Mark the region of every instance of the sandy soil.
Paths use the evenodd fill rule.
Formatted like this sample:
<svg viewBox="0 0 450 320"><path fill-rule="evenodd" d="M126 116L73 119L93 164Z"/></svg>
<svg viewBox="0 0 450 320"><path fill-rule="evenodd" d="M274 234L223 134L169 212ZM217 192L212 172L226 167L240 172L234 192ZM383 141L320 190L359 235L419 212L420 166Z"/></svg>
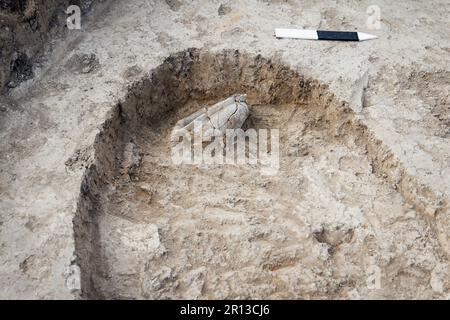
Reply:
<svg viewBox="0 0 450 320"><path fill-rule="evenodd" d="M278 40L273 37L274 27L292 27L358 30L365 29L369 2L348 1L328 3L244 1L112 1L103 9L84 18L82 30L73 32L51 44L47 58L33 66L33 75L0 97L0 298L345 298L448 298L450 286L450 223L449 71L450 39L442 30L449 30L448 1L391 3L377 0L382 16L381 29L369 31L380 36L375 42L349 43ZM276 176L262 176L258 166L223 166L210 169L170 165L168 135L175 122L200 106L215 103L229 94L248 92L251 111L246 128L281 128L281 168ZM123 171L125 145L132 140L143 159L131 175ZM378 271L381 285L373 287L370 282Z"/></svg>
<svg viewBox="0 0 450 320"><path fill-rule="evenodd" d="M354 113L339 104L325 88L309 82L288 68L257 56L253 57L229 51L216 56L190 51L169 58L152 76L152 84L135 86L117 111L116 120L108 125L96 148L100 158L94 170L89 170L82 189L89 190L82 200L75 226L85 298L233 298L436 298L447 284L445 255L433 230L413 204L403 196L397 185L388 182L384 159L376 160L383 150L358 123ZM280 129L280 169L268 176L263 164L239 165L173 164L170 134L176 122L202 107L212 105L230 92L247 92L252 113L244 125L244 129ZM375 275L379 282L371 283ZM117 144L113 151L108 145Z"/></svg>
<svg viewBox="0 0 450 320"><path fill-rule="evenodd" d="M262 175L260 166L224 166L201 168L191 165L172 166L169 139L171 125L178 118L175 114L159 127L150 128L135 140L144 156L139 175L131 183L127 176L111 185L99 218L99 231L101 235L96 291L103 298L204 298L208 299L323 298L437 298L429 284L431 280L441 287L446 280L440 272L446 266L436 238L417 212L389 185L376 177L363 149L357 146L353 138L343 140L335 137L325 124L316 122L311 107L288 105L252 105L251 128L281 128L281 169L274 177ZM379 266L383 284L379 290L368 290L373 266Z"/></svg>

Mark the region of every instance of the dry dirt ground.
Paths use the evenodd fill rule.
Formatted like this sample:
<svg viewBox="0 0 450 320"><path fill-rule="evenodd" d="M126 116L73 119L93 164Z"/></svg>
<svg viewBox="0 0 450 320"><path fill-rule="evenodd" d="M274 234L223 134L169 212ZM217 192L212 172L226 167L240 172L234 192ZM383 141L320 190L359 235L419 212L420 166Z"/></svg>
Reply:
<svg viewBox="0 0 450 320"><path fill-rule="evenodd" d="M60 27L66 24L67 15L66 11L70 4L78 6L83 13L88 13L94 0L2 0L0 3L0 92L3 92L5 88L15 88L23 81L30 80L33 76L33 63L38 63L45 61L45 50L49 51L51 48L51 43L55 38L67 33L68 28ZM102 0L96 0L97 4L102 2Z"/></svg>
<svg viewBox="0 0 450 320"><path fill-rule="evenodd" d="M82 30L73 30L53 45L45 62L34 70L34 77L1 96L0 141L0 298L277 298L368 299L406 298L445 299L450 298L450 96L450 35L442 30L449 30L449 1L391 3L387 1L333 1L318 3L311 1L110 1L106 7L83 18ZM169 136L175 122L203 106L212 104L234 93L247 93L251 112L244 128L280 129L280 170L274 175L263 175L258 165L200 167L171 164ZM380 36L376 41L357 43L281 40L272 37L275 27L366 30L367 6L378 5L381 10L381 29L369 31Z"/></svg>

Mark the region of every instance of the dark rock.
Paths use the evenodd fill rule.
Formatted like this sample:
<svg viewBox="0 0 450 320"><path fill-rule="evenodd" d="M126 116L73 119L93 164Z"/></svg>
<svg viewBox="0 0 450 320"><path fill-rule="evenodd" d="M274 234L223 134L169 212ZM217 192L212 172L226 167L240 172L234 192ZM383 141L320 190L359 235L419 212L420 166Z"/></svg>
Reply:
<svg viewBox="0 0 450 320"><path fill-rule="evenodd" d="M227 6L228 5L221 4L219 7L218 11L218 15L221 16L225 15L231 12L231 7Z"/></svg>

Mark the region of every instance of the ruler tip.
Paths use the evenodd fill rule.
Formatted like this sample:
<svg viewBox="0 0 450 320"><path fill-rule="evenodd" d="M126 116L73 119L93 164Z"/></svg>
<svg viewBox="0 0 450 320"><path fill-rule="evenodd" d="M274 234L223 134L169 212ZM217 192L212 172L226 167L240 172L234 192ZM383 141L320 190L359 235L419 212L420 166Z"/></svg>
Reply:
<svg viewBox="0 0 450 320"><path fill-rule="evenodd" d="M364 41L368 40L377 39L378 37L378 36L370 34L359 32L358 31L358 35L359 41Z"/></svg>

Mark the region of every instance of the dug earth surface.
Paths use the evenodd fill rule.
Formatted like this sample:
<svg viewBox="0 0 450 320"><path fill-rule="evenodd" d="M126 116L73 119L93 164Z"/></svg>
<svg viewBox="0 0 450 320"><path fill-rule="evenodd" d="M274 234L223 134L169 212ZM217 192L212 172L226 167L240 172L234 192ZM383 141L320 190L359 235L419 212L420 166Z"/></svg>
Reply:
<svg viewBox="0 0 450 320"><path fill-rule="evenodd" d="M264 1L108 1L102 10L83 17L81 30L60 31L67 35L53 43L44 60L36 64L34 49L10 51L13 46L2 46L2 83L11 82L11 65L21 78L0 99L0 298L38 299L131 298L449 298L450 210L450 148L448 127L450 38L443 30L449 30L449 1L402 3L377 1L382 17L380 30L366 30L368 2ZM170 162L169 133L177 121L206 105L213 104L235 93L247 93L251 112L244 128L280 129L280 169L274 176L262 175L259 166L175 166ZM355 30L376 34L380 39L360 43L282 40L273 37L275 27L300 27L308 29ZM27 39L39 39L39 32L24 33ZM32 28L31 19L16 28ZM10 43L11 30L0 34ZM7 15L22 16L21 10L15 13L8 8Z"/></svg>
<svg viewBox="0 0 450 320"><path fill-rule="evenodd" d="M284 66L258 56L250 56L234 51L213 55L194 49L172 56L153 72L151 79L132 87L128 96L117 109L117 114L104 130L95 147L99 161L88 171L82 189L89 190L82 197L75 226L82 277L87 298L211 299L394 298L438 297L447 284L445 255L434 232L421 214L383 175L386 170L380 156L384 150L357 121L353 112L340 103L325 88ZM242 129L279 129L280 168L268 174L264 165L213 165L173 164L170 133L177 121L228 96L230 92L247 92L251 112ZM418 290L410 291L411 283Z"/></svg>

